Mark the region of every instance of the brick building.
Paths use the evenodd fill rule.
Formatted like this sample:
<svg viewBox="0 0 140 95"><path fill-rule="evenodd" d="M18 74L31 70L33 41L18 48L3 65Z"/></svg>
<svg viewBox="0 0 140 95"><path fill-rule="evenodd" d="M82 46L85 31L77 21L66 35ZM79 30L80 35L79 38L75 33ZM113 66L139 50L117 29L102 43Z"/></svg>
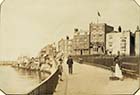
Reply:
<svg viewBox="0 0 140 95"><path fill-rule="evenodd" d="M89 32L88 31L84 31L76 29L75 30L73 38L73 45L74 53L72 54L77 55L89 55Z"/></svg>
<svg viewBox="0 0 140 95"><path fill-rule="evenodd" d="M114 30L114 28L113 27L108 25L105 23L90 23L89 26L89 31L90 35L89 33L90 37L90 54L104 54L106 49L106 46L105 48L106 44L106 33L108 33Z"/></svg>

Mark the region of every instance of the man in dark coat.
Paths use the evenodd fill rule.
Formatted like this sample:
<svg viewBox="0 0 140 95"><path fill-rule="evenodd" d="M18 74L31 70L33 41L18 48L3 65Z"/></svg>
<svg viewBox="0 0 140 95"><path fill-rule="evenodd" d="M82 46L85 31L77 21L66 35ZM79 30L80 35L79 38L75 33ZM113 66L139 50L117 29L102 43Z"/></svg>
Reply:
<svg viewBox="0 0 140 95"><path fill-rule="evenodd" d="M73 60L71 56L69 56L67 61L69 72L69 74L72 74L73 72Z"/></svg>

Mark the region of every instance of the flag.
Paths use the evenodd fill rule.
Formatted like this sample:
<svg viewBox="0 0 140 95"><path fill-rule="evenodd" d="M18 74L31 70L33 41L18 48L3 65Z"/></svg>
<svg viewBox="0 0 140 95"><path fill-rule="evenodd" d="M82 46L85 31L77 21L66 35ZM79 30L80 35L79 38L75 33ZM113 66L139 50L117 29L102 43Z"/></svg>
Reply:
<svg viewBox="0 0 140 95"><path fill-rule="evenodd" d="M97 13L99 17L100 15L101 17L100 12Z"/></svg>

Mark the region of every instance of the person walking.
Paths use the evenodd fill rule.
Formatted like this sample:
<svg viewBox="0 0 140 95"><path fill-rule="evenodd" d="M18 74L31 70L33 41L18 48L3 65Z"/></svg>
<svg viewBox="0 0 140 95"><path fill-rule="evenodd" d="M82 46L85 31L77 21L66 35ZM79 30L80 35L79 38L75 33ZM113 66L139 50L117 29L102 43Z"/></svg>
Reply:
<svg viewBox="0 0 140 95"><path fill-rule="evenodd" d="M67 60L68 67L69 71L68 69L70 75L71 74L73 73L73 60L71 56L69 56Z"/></svg>

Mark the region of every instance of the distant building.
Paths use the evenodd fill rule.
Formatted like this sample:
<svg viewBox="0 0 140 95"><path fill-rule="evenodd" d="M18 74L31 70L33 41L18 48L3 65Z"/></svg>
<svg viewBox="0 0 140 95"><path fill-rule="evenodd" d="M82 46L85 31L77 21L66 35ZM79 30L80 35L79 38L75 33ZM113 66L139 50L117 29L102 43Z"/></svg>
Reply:
<svg viewBox="0 0 140 95"><path fill-rule="evenodd" d="M140 56L140 30L138 26L137 29L135 32L135 54L136 56Z"/></svg>
<svg viewBox="0 0 140 95"><path fill-rule="evenodd" d="M80 31L77 29L76 28L74 33L73 40L73 45L74 53L72 54L77 55L89 55L89 32L88 31L84 31L80 30Z"/></svg>
<svg viewBox="0 0 140 95"><path fill-rule="evenodd" d="M66 51L65 52L66 56L72 55L73 53L73 39L67 39L66 42Z"/></svg>
<svg viewBox="0 0 140 95"><path fill-rule="evenodd" d="M59 41L58 42L58 52L64 53L65 51L65 42L66 42L63 38Z"/></svg>
<svg viewBox="0 0 140 95"><path fill-rule="evenodd" d="M130 55L134 55L134 34L133 36L132 32L128 31L119 32L117 31L113 31L115 32L107 33L106 38L106 49L108 54L111 55L116 55L118 51L119 51L121 55L125 55L129 56Z"/></svg>
<svg viewBox="0 0 140 95"><path fill-rule="evenodd" d="M54 44L49 44L42 49L41 50L39 55L43 54L47 54L53 56L55 55L56 51L56 46L55 48Z"/></svg>
<svg viewBox="0 0 140 95"><path fill-rule="evenodd" d="M108 25L104 23L91 23L89 24L90 38L90 54L104 54L106 49L105 45L106 47L106 33L108 33L114 30L114 28L113 27Z"/></svg>
<svg viewBox="0 0 140 95"><path fill-rule="evenodd" d="M66 40L62 39L59 41L58 42L58 52L60 52L64 54L65 56L72 55L73 51L72 43L72 39L64 39Z"/></svg>

